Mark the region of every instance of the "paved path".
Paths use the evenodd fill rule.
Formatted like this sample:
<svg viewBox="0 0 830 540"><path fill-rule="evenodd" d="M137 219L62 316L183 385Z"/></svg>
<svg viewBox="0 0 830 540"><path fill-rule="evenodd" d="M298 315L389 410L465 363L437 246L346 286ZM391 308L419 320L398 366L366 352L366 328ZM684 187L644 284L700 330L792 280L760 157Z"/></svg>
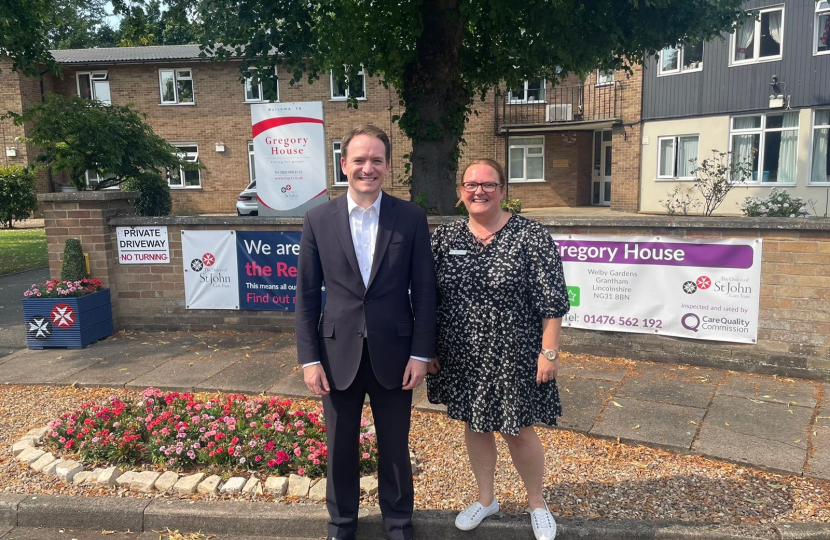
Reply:
<svg viewBox="0 0 830 540"><path fill-rule="evenodd" d="M12 274L0 276L0 357L7 355L13 351L26 346L25 328L23 322L22 293L34 283L43 283L49 279L49 267L43 267L38 269Z"/></svg>
<svg viewBox="0 0 830 540"><path fill-rule="evenodd" d="M758 375L680 365L614 360L580 356L566 358L558 380L565 414L559 423L563 428L633 444L643 444L682 453L693 453L782 473L830 480L830 383ZM310 398L297 365L294 336L290 334L250 334L223 332L193 334L184 332L162 333L137 333L123 332L81 350L47 349L41 351L20 350L0 359L0 384L37 384L143 389L150 386L177 391L213 391ZM428 403L423 386L418 389L413 403L416 409L441 413L445 408Z"/></svg>

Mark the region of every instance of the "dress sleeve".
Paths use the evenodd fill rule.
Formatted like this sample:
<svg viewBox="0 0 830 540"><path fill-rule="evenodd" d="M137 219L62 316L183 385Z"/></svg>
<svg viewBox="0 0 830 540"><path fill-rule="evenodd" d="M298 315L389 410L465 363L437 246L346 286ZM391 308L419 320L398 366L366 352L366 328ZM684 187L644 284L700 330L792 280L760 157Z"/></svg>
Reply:
<svg viewBox="0 0 830 540"><path fill-rule="evenodd" d="M532 221L528 228L525 247L529 262L531 300L534 311L544 318L559 318L568 313L570 307L561 258L552 237L541 225Z"/></svg>
<svg viewBox="0 0 830 540"><path fill-rule="evenodd" d="M432 252L435 263L435 270L438 271L442 259L446 250L444 246L443 246L445 234L445 230L448 225L442 225L437 227L431 236L431 244Z"/></svg>

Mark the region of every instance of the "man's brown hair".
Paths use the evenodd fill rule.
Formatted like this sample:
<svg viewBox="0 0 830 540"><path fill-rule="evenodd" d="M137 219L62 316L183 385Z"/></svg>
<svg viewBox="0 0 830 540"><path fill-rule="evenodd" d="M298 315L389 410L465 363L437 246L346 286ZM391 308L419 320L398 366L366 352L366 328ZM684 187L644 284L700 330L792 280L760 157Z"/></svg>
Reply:
<svg viewBox="0 0 830 540"><path fill-rule="evenodd" d="M360 135L366 135L380 140L384 144L386 161L391 162L391 143L387 134L381 129L373 125L367 124L356 126L345 135L341 142L341 157L345 160L347 157L348 145L355 136Z"/></svg>

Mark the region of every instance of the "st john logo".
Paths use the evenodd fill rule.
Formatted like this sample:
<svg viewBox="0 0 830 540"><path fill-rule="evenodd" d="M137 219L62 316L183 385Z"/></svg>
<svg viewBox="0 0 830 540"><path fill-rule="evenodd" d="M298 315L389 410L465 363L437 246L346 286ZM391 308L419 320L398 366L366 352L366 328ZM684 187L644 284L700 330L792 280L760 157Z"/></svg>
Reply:
<svg viewBox="0 0 830 540"><path fill-rule="evenodd" d="M31 317L26 323L26 328L27 334L30 338L38 340L49 340L52 334L52 325L48 319L43 316L37 315Z"/></svg>

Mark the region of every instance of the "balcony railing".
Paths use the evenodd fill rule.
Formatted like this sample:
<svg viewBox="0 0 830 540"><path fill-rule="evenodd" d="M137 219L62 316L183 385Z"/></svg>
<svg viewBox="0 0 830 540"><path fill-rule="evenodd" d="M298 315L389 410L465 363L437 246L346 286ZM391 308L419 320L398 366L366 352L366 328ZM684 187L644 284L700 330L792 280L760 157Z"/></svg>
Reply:
<svg viewBox="0 0 830 540"><path fill-rule="evenodd" d="M615 82L601 85L587 84L572 86L559 86L546 90L544 99L526 101L511 99L509 94L503 95L501 102L496 108L496 133L508 131L512 128L550 126L581 123L619 120L621 116L622 96L622 87L620 82Z"/></svg>

